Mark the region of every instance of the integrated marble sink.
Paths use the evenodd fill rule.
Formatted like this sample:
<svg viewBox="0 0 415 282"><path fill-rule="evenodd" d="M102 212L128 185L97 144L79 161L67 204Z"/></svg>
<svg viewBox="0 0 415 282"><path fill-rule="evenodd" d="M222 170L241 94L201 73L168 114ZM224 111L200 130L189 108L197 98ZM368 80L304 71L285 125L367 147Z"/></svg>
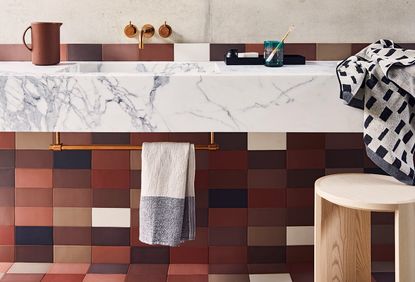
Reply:
<svg viewBox="0 0 415 282"><path fill-rule="evenodd" d="M309 62L304 66L285 66L281 68L269 68L262 66L227 66L222 62L70 62L55 66L39 67L27 62L0 63L0 131L122 132L335 132L361 132L362 112L345 106L339 98L339 90L335 70L336 62Z"/></svg>

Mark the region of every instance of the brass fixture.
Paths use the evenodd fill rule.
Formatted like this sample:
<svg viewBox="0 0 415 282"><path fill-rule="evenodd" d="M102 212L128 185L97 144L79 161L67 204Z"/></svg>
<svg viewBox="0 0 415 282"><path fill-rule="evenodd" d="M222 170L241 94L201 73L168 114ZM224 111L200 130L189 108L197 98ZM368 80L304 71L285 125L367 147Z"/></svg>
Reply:
<svg viewBox="0 0 415 282"><path fill-rule="evenodd" d="M137 31L138 30L136 26L132 24L131 20L128 25L124 28L124 33L127 37L132 38L136 37Z"/></svg>
<svg viewBox="0 0 415 282"><path fill-rule="evenodd" d="M155 32L155 27L149 24L145 24L142 28L140 34L140 38L139 49L144 49L144 38L146 38L148 39L154 36Z"/></svg>
<svg viewBox="0 0 415 282"><path fill-rule="evenodd" d="M54 143L49 146L49 150L56 151L63 151L84 150L142 150L142 146L136 145L64 145L61 141L59 132L55 132L54 137ZM202 150L215 151L219 150L219 145L215 143L215 136L212 131L210 134L210 144L204 145L195 145L195 150Z"/></svg>
<svg viewBox="0 0 415 282"><path fill-rule="evenodd" d="M162 26L160 26L159 30L159 34L162 38L166 38L170 37L173 31L172 30L171 26L167 24L166 20Z"/></svg>

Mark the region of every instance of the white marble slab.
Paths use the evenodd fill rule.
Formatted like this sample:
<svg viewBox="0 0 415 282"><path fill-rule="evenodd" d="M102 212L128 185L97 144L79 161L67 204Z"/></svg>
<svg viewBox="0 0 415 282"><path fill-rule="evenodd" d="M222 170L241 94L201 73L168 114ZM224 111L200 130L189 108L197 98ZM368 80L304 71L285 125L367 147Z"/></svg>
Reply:
<svg viewBox="0 0 415 282"><path fill-rule="evenodd" d="M362 112L344 105L339 98L339 88L335 71L336 62L316 62L301 66L286 66L282 68L267 68L263 66L227 66L223 63L206 62L202 63L168 62L74 62L52 67L35 67L28 63L19 63L0 63L0 131L21 131L102 132L315 132L358 132L362 130Z"/></svg>

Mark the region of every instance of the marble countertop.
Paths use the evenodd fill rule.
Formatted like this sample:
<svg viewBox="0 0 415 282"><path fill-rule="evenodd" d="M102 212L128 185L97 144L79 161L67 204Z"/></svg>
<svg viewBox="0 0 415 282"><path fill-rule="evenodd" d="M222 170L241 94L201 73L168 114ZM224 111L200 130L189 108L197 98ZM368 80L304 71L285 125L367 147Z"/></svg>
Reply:
<svg viewBox="0 0 415 282"><path fill-rule="evenodd" d="M344 105L339 98L339 89L335 70L336 62L308 62L303 66L285 66L281 68L269 68L262 66L227 66L222 62L182 63L174 62L68 62L55 66L39 67L27 62L0 63L0 131L16 131L41 132L50 131L75 132L281 132L362 132L362 112Z"/></svg>

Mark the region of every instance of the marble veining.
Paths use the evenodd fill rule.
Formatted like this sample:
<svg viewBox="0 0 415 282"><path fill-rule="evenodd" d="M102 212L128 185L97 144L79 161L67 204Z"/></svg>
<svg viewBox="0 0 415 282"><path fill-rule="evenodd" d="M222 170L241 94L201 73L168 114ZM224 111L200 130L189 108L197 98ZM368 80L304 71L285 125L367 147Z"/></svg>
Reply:
<svg viewBox="0 0 415 282"><path fill-rule="evenodd" d="M36 67L28 63L19 63L0 63L0 131L121 132L198 132L203 131L232 132L360 132L362 117L360 111L345 106L339 98L337 80L335 73L335 62L322 62L310 63L305 66L287 66L277 69L260 66L227 66L222 63L207 62L199 63L155 62L71 62L51 67Z"/></svg>

